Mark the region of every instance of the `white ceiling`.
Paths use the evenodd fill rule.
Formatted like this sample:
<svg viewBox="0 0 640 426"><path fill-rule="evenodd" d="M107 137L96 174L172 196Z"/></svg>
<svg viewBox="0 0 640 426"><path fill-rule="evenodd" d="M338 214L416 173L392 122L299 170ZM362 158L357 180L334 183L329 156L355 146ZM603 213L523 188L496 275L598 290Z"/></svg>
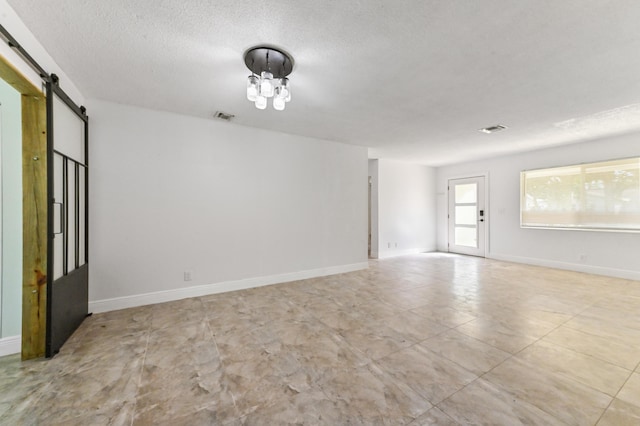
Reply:
<svg viewBox="0 0 640 426"><path fill-rule="evenodd" d="M237 124L367 146L372 158L400 159L434 166L640 130L640 3L636 0L456 1L394 0L324 1L292 0L271 1L159 0L8 0L12 7L85 96L208 118L217 110L234 114ZM292 54L296 63L290 78L293 98L284 112L257 110L245 97L246 70L242 54L252 46L265 43L279 46ZM489 136L476 129L502 123L510 129Z"/></svg>

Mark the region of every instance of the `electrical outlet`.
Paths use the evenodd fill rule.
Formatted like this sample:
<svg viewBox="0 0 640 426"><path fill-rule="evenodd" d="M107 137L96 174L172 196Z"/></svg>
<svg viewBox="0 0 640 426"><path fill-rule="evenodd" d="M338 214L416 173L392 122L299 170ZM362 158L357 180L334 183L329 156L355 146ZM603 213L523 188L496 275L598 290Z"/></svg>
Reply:
<svg viewBox="0 0 640 426"><path fill-rule="evenodd" d="M192 279L192 271L188 270L187 270L185 271L184 272L184 281L191 281Z"/></svg>
<svg viewBox="0 0 640 426"><path fill-rule="evenodd" d="M391 248L391 244L392 243L388 242L388 248Z"/></svg>
<svg viewBox="0 0 640 426"><path fill-rule="evenodd" d="M395 246L396 249L398 247L398 243L396 241Z"/></svg>
<svg viewBox="0 0 640 426"><path fill-rule="evenodd" d="M579 261L583 263L587 260L588 256L585 254L580 254L579 259Z"/></svg>

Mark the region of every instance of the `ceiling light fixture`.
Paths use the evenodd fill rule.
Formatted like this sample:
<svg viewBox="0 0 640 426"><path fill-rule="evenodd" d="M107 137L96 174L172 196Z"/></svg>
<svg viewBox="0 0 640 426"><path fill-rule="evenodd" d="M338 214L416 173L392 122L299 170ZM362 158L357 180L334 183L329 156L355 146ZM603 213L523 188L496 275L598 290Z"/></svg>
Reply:
<svg viewBox="0 0 640 426"><path fill-rule="evenodd" d="M258 46L250 49L245 53L244 58L246 65L252 73L247 79L247 84L246 89L247 99L255 103L256 108L264 110L267 106L267 102L268 98L273 98L273 105L274 109L281 111L285 109L285 104L291 100L291 90L289 81L287 77L291 72L293 68L293 60L291 56L281 50L272 47L262 46Z"/></svg>

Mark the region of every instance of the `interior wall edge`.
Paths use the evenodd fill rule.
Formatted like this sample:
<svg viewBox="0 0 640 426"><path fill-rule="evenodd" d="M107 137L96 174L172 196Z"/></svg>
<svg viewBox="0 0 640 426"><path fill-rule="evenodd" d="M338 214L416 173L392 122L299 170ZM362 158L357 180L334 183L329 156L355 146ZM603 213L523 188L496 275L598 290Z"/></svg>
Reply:
<svg viewBox="0 0 640 426"><path fill-rule="evenodd" d="M21 353L21 335L16 336L11 336L3 338L0 338L0 357L15 354Z"/></svg>
<svg viewBox="0 0 640 426"><path fill-rule="evenodd" d="M636 271L607 267L604 267L566 262L557 261L546 259L525 257L496 253L488 253L486 257L490 259L545 267L572 271L618 278L640 281L640 272Z"/></svg>
<svg viewBox="0 0 640 426"><path fill-rule="evenodd" d="M221 293L248 289L306 279L333 275L361 270L369 267L369 262L361 262L351 264L341 265L281 274L230 281L155 292L120 297L89 302L89 311L93 313L99 313L153 304L173 301L183 299Z"/></svg>

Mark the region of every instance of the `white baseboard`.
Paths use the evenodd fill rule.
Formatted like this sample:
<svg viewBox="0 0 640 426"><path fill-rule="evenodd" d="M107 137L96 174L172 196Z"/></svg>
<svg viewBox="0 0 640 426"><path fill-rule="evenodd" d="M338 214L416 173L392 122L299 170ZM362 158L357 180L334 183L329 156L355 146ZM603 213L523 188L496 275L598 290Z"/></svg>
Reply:
<svg viewBox="0 0 640 426"><path fill-rule="evenodd" d="M521 263L553 268L606 276L614 277L632 280L640 280L640 272L636 271L596 266L591 265L579 264L543 259L508 255L492 253L485 257L492 259L517 263Z"/></svg>
<svg viewBox="0 0 640 426"><path fill-rule="evenodd" d="M3 356L15 354L21 352L21 335L13 336L2 338L0 338L0 357Z"/></svg>
<svg viewBox="0 0 640 426"><path fill-rule="evenodd" d="M363 262L352 264L335 266L303 271L224 282L155 292L94 301L89 301L89 312L98 313L134 307L171 301L194 297L246 289L300 280L355 271L368 268L368 262Z"/></svg>
<svg viewBox="0 0 640 426"><path fill-rule="evenodd" d="M422 253L434 251L434 248L413 248L409 249L400 250L394 249L380 250L378 253L378 259L389 258L399 256Z"/></svg>

